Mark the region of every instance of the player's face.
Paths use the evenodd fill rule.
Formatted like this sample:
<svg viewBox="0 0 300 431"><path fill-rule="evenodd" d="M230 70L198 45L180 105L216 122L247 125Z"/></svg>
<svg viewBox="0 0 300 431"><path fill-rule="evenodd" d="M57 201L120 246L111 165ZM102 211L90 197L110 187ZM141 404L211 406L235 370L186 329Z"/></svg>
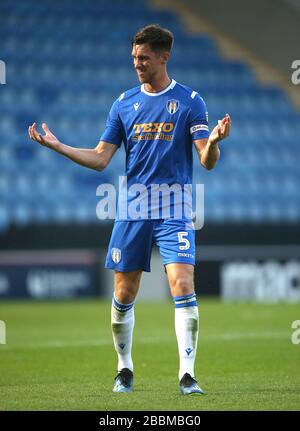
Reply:
<svg viewBox="0 0 300 431"><path fill-rule="evenodd" d="M139 81L142 83L150 83L154 81L159 73L162 67L165 62L163 55L153 52L148 44L144 44L140 45L134 45L132 49L132 55L134 66L138 76Z"/></svg>

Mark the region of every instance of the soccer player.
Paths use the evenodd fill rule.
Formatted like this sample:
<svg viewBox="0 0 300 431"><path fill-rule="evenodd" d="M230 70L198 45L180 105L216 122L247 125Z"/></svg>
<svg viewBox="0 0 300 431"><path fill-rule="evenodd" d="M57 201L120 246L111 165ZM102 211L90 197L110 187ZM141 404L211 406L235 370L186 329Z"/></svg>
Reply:
<svg viewBox="0 0 300 431"><path fill-rule="evenodd" d="M153 185L178 185L192 184L192 153L194 144L201 164L209 170L214 167L220 155L218 142L228 136L232 124L228 113L209 134L207 109L203 100L197 92L169 78L167 71L167 64L173 43L172 32L157 25L148 25L135 34L132 41L132 59L141 85L125 92L114 102L109 114L106 127L97 146L93 149L74 148L62 143L51 133L46 124L42 124L45 135L38 133L36 123L29 127L29 136L39 143L50 148L83 166L100 171L107 167L111 159L123 142L126 155L126 174L128 187L138 184L151 193ZM133 363L131 354L134 324L134 304L139 288L142 271L150 271L151 247L155 243L159 246L175 307L175 327L179 356L179 387L182 394L204 394L195 379L194 368L198 337L198 308L194 289L195 235L189 215L176 216L172 202L170 217L162 217L162 199L150 201L150 211L145 211L136 219L126 212L120 215L120 202L107 254L106 267L115 270L114 292L111 310L111 323L114 345L118 359L118 371L113 388L113 392L131 392L133 388ZM132 195L126 203L128 210L132 201Z"/></svg>

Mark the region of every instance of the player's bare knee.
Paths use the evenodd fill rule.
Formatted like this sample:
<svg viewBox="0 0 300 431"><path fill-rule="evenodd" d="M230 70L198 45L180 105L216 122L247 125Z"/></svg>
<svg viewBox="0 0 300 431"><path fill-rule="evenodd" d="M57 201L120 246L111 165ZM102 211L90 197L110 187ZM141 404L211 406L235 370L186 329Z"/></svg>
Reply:
<svg viewBox="0 0 300 431"><path fill-rule="evenodd" d="M116 273L115 280L115 285L114 290L117 301L123 304L127 304L134 301L139 287L140 273Z"/></svg>
<svg viewBox="0 0 300 431"><path fill-rule="evenodd" d="M190 277L178 277L172 284L171 289L173 296L184 296L190 294L194 292L194 288L193 283Z"/></svg>
<svg viewBox="0 0 300 431"><path fill-rule="evenodd" d="M126 284L117 284L115 287L115 294L116 300L122 304L128 304L134 301L135 297L135 293L132 289L131 286L127 286Z"/></svg>

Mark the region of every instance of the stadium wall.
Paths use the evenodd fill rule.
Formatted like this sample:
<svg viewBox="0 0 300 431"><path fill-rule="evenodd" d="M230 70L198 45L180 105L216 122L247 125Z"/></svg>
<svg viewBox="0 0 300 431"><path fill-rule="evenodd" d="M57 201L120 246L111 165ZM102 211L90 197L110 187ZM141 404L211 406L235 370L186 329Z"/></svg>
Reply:
<svg viewBox="0 0 300 431"><path fill-rule="evenodd" d="M229 0L225 3L221 0L176 0L176 2L193 9L196 15L206 20L221 31L229 35L233 39L239 42L245 48L256 54L259 58L270 66L274 68L284 76L289 83L291 82L291 65L294 60L299 58L299 50L296 42L300 40L300 8L296 7L294 3L288 0L252 0L251 2L236 0Z"/></svg>
<svg viewBox="0 0 300 431"><path fill-rule="evenodd" d="M113 283L113 272L104 268L105 256L112 226L110 223L105 225L73 226L33 226L22 229L11 228L1 239L0 262L0 298L33 298L38 299L59 298L92 297L99 296L105 298L111 298ZM225 300L286 301L300 301L300 226L291 224L241 225L208 224L201 230L196 232L197 258L195 273L195 288L199 296L220 296ZM167 281L158 251L154 250L152 257L152 274L144 274L139 299L150 300L158 300L169 297Z"/></svg>

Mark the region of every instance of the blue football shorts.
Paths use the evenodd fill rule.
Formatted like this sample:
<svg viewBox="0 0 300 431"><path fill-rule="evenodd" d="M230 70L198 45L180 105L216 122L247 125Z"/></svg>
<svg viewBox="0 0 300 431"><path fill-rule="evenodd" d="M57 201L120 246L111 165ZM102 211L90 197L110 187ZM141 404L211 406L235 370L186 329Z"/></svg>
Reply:
<svg viewBox="0 0 300 431"><path fill-rule="evenodd" d="M183 263L195 265L195 232L192 226L192 222L186 222L185 220L169 219L162 219L158 220L116 221L115 222L110 241L106 260L105 267L122 272L126 272L135 271L140 269L150 273L150 264L152 248L155 243L158 246L164 265L172 263Z"/></svg>

